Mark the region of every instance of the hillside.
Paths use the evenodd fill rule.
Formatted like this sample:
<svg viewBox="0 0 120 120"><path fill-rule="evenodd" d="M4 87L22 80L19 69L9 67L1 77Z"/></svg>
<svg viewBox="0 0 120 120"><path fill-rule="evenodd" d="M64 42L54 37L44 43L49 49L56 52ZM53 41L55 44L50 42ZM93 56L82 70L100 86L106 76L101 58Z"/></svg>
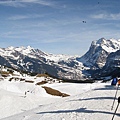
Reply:
<svg viewBox="0 0 120 120"><path fill-rule="evenodd" d="M0 120L50 120L48 119L55 120L74 120L78 119L87 120L91 120L95 119L96 120L107 119L111 119L117 104L117 99L120 93L119 89L118 92L114 107L114 108L111 112L111 107L113 102L116 90L116 86L111 86L111 81L106 82L108 83L103 83L99 80L98 82L92 83L67 83L60 79L53 78L47 74L39 74L32 76L30 74L22 73L13 69L2 66L1 67L1 72L0 70L1 75L0 80L0 107L1 105L0 114ZM114 120L118 120L120 116L119 112L120 108L119 107L116 115Z"/></svg>
<svg viewBox="0 0 120 120"><path fill-rule="evenodd" d="M50 54L40 51L42 50L35 49L29 46L27 47L16 47L0 48L0 65L10 67L23 71L27 71L33 73L48 73L51 75L59 78L79 80L84 76L81 71L82 69L86 69L81 62L77 61L75 56L59 55Z"/></svg>
<svg viewBox="0 0 120 120"><path fill-rule="evenodd" d="M6 81L1 81L0 100L0 104L1 108L0 111L1 117L0 115L0 120L51 120L81 120L79 119L86 120L100 120L102 119L111 120L112 117L117 104L117 99L115 102L114 108L111 112L111 108L113 101L114 97L116 88L110 85L110 83L102 83L84 84L68 83L64 83L44 84L48 87L50 87L58 90L65 93L69 94L71 96L65 97L61 97L57 96L49 95L45 92L45 90L40 87L36 87L32 84L34 83L25 84L27 83L22 84L18 82L12 82L12 84ZM34 93L28 93L24 98L24 93L25 89L33 89L33 86L35 90ZM114 120L118 120L120 116L119 111L120 113L120 109L119 107L116 115ZM118 96L120 91L118 91L117 98Z"/></svg>

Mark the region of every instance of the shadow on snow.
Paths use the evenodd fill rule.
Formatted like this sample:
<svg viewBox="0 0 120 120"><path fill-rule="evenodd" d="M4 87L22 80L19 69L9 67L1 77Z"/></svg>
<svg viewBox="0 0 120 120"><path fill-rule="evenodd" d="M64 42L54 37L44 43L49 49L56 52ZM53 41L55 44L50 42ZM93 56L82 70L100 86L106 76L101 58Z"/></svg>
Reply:
<svg viewBox="0 0 120 120"><path fill-rule="evenodd" d="M70 113L74 112L81 113L96 113L109 114L113 115L113 112L100 111L96 110L89 110L85 108L79 108L81 109L71 110L62 110L54 111L40 112L35 114L44 114L55 113L59 114L60 113ZM120 116L120 114L115 114L118 116Z"/></svg>
<svg viewBox="0 0 120 120"><path fill-rule="evenodd" d="M107 85L106 84L104 88L97 88L93 90L116 90L117 88L117 86ZM119 90L120 88L120 87L118 88Z"/></svg>
<svg viewBox="0 0 120 120"><path fill-rule="evenodd" d="M57 113L57 114L62 113L70 113L74 112L81 113L94 113L92 114L96 113L105 114L109 114L113 115L115 113L111 112L103 111L94 110L90 110L86 108L79 108L81 109L71 110L64 110L50 111L35 113L38 114L47 114L51 113L49 114L54 113L52 114ZM87 98L83 99L85 98L76 100L69 100L72 101L76 101L81 100L79 101L84 100L99 100L110 99L114 99L114 97L96 97L92 98ZM105 88L98 88L93 90L116 90L117 87L109 85L106 85ZM120 114L116 113L117 116L120 116Z"/></svg>
<svg viewBox="0 0 120 120"><path fill-rule="evenodd" d="M112 99L113 101L114 97L94 97L92 98L84 98L73 100L69 100L72 101L77 101L90 100L99 100ZM116 99L117 101L117 98Z"/></svg>

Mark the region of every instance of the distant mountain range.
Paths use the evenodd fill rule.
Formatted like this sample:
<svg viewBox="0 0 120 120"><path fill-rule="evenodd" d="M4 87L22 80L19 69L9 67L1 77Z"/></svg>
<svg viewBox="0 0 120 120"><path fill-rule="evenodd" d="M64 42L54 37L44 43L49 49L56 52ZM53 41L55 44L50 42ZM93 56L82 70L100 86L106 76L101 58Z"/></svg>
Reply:
<svg viewBox="0 0 120 120"><path fill-rule="evenodd" d="M71 80L77 80L96 79L100 79L109 77L110 78L114 76L119 76L120 58L120 40L111 39L107 40L105 38L101 38L101 39L93 41L92 42L90 47L86 54L81 57L62 55L57 55L45 53L38 49L35 49L29 46L27 47L16 47L0 48L0 65L14 68L15 69L23 71L27 71L33 73L47 73L51 75L62 79Z"/></svg>

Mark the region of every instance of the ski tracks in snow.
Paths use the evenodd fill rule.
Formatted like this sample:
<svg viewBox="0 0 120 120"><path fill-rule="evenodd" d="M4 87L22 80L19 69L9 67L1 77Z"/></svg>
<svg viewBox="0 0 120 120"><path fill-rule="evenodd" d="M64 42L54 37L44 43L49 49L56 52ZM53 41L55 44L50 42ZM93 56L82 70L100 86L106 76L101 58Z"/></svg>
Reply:
<svg viewBox="0 0 120 120"><path fill-rule="evenodd" d="M115 90L117 90L113 87L110 87L112 86L106 84L105 86L104 84L100 86L93 89L93 88L86 91L82 93L72 96L64 98L61 98L55 102L49 103L51 104L42 105L37 108L23 112L23 113L3 119L1 120L100 120L104 119L107 120L111 120L116 106L117 105L117 101L115 101L115 106L112 112L111 110L111 106L114 98ZM119 120L120 118L120 109L119 107L117 113L115 116L115 120ZM119 90L118 92L118 96L120 94Z"/></svg>

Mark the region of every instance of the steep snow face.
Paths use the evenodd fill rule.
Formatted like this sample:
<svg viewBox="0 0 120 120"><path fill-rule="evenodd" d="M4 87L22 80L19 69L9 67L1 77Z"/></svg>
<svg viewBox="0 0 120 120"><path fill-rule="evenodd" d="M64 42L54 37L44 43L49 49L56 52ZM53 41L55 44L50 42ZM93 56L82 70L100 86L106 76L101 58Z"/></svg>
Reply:
<svg viewBox="0 0 120 120"><path fill-rule="evenodd" d="M75 57L74 56L64 55L62 54L58 55L50 54L40 51L42 50L32 48L31 46L23 47L24 46L19 47L15 47L12 46L5 48L0 48L0 55L3 56L10 56L14 59L16 59L16 56L20 56L16 54L18 54L18 53L23 55L26 56L33 58L36 58L43 57L48 60L53 60L54 62L58 62L62 60L68 60L70 58L75 59Z"/></svg>
<svg viewBox="0 0 120 120"><path fill-rule="evenodd" d="M97 41L96 42L96 46L101 46L102 48L103 49L109 53L114 52L115 52L120 49L120 41L112 38L112 39L107 40L104 38L102 38ZM94 45L95 45L95 44L94 43Z"/></svg>
<svg viewBox="0 0 120 120"><path fill-rule="evenodd" d="M40 56L38 57L43 56L47 55L47 54L37 49L35 49L29 46L27 47L22 47L24 46L20 47L17 47L13 49L18 52L19 52L24 55L27 56L31 57L32 58L38 58L36 57Z"/></svg>
<svg viewBox="0 0 120 120"><path fill-rule="evenodd" d="M39 56L43 56L47 55L47 54L37 49L35 49L29 46L27 47L22 47L24 46L20 47L13 47L11 46L7 48L0 48L0 55L3 56L7 57L8 56L12 58L13 59L18 59L20 54L25 55L23 56L28 56L32 58L37 58Z"/></svg>
<svg viewBox="0 0 120 120"><path fill-rule="evenodd" d="M84 55L80 58L78 58L78 61L80 61L84 63L84 65L88 66L92 68L101 68L105 65L106 61L106 59L111 52L115 52L120 49L120 41L118 40L112 39L106 40L105 38L101 38L101 39L93 41L91 44L89 51Z"/></svg>

